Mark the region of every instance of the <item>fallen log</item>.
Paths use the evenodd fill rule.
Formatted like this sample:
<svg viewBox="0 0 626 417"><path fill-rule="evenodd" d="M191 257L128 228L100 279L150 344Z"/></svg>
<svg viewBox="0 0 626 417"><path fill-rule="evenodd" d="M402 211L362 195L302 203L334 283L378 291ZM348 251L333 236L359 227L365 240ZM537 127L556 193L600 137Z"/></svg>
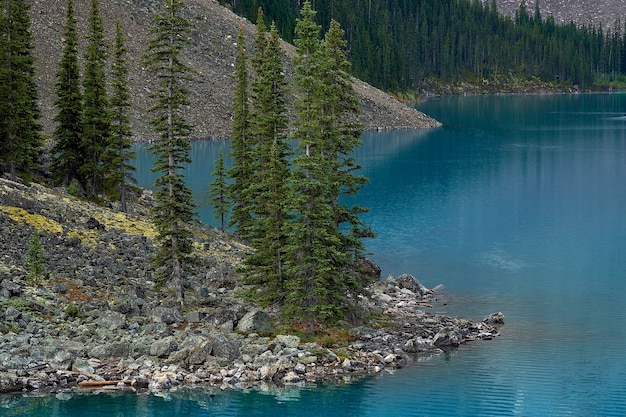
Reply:
<svg viewBox="0 0 626 417"><path fill-rule="evenodd" d="M95 388L106 386L125 384L123 385L129 385L133 382L130 380L116 380L112 381L83 381L78 384L80 387Z"/></svg>

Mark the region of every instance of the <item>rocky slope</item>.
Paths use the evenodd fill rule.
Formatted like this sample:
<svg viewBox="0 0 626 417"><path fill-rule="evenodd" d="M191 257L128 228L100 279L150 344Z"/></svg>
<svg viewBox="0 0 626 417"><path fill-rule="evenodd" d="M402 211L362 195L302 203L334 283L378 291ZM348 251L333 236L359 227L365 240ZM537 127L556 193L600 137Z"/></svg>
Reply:
<svg viewBox="0 0 626 417"><path fill-rule="evenodd" d="M585 25L590 24L599 25L606 29L613 29L616 20L620 19L623 24L626 20L626 9L622 0L525 0L526 7L530 14L534 13L536 1L538 1L541 13L544 18L550 15L552 15L557 23L566 23L573 22L579 25ZM513 17L521 4L521 0L495 0L499 11ZM491 0L483 0L484 3L491 2Z"/></svg>
<svg viewBox="0 0 626 417"><path fill-rule="evenodd" d="M303 381L330 380L403 367L418 355L424 357L475 339L491 339L499 332L493 324L502 322L502 314L492 315L483 323L432 314L427 311L442 302L443 292L425 288L409 275L388 278L373 285L360 300L361 306L370 312L371 322L366 326L337 330L306 338L291 334L277 324L274 310L259 310L241 301L236 295L240 288L235 270L248 248L221 231L197 224L194 229L197 266L185 279L187 289L184 308L175 300L172 292L155 290L152 264L154 230L146 218L146 208L150 203L149 194L144 195L133 205L134 213L126 214L75 199L59 189L49 189L36 185L27 186L0 178L0 392L46 389L69 389L77 385L85 387L146 388L157 391L180 385L209 384L224 388L273 383L285 384ZM37 280L28 279L29 240L35 228L39 231L44 251L45 275Z"/></svg>
<svg viewBox="0 0 626 417"><path fill-rule="evenodd" d="M191 86L189 118L196 126L193 136L197 138L229 138L232 114L230 106L234 86L233 82L235 47L239 26L243 28L249 43L254 37L254 27L250 22L237 16L213 0L186 0L185 13L196 26L191 39L192 44L185 57L187 63L198 72ZM153 139L153 134L147 123L146 110L151 104L148 96L154 84L139 62L147 44L147 34L152 19L162 4L162 0L107 0L101 2L101 11L109 41L113 39L112 32L116 21L120 21L127 36L127 45L131 59L129 81L133 94L132 124L138 140L145 141ZM53 119L57 111L54 105L54 92L55 76L62 49L63 26L65 21L66 0L38 0L33 2L31 11L32 29L35 40L36 80L39 87L41 107L43 115L42 124L46 133L50 135L54 128ZM356 79L355 88L363 104L363 114L360 120L367 130L410 127L430 127L439 125L436 121L412 109L390 96ZM90 0L75 0L75 11L79 26L79 34L85 34ZM84 50L87 42L81 38L80 47ZM286 54L291 52L290 45L284 44Z"/></svg>

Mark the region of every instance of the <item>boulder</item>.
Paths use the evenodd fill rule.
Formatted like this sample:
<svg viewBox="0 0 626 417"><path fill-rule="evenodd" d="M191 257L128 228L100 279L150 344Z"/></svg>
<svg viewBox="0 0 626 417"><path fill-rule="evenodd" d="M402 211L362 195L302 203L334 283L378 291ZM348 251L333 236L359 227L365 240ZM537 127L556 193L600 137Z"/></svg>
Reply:
<svg viewBox="0 0 626 417"><path fill-rule="evenodd" d="M270 316L266 313L260 310L252 310L244 315L238 323L237 322L236 330L245 333L257 332L258 333L270 333L273 329Z"/></svg>
<svg viewBox="0 0 626 417"><path fill-rule="evenodd" d="M395 278L395 284L401 289L407 289L411 291L415 294L421 296L431 293L431 291L423 285L413 276L409 274L404 274Z"/></svg>
<svg viewBox="0 0 626 417"><path fill-rule="evenodd" d="M114 311L107 310L100 312L99 317L95 321L97 327L108 330L112 331L126 328L126 316L120 312Z"/></svg>
<svg viewBox="0 0 626 417"><path fill-rule="evenodd" d="M178 349L178 345L175 338L172 336L168 336L162 339L155 340L150 349L150 355L159 357L164 358L168 357L171 353Z"/></svg>
<svg viewBox="0 0 626 417"><path fill-rule="evenodd" d="M196 345L189 349L188 363L191 365L198 365L202 364L206 361L208 356L212 354L213 350L213 343L211 340L207 340Z"/></svg>
<svg viewBox="0 0 626 417"><path fill-rule="evenodd" d="M5 393L21 391L23 387L23 385L20 379L17 375L10 373L4 372L0 372L0 393Z"/></svg>
<svg viewBox="0 0 626 417"><path fill-rule="evenodd" d="M436 347L456 347L460 345L460 339L457 333L454 328L450 327L444 327L437 333L433 339L433 342Z"/></svg>
<svg viewBox="0 0 626 417"><path fill-rule="evenodd" d="M290 335L277 335L274 340L274 343L283 347L292 348L296 348L298 347L300 343L300 339L298 336Z"/></svg>
<svg viewBox="0 0 626 417"><path fill-rule="evenodd" d="M167 324L181 323L185 321L182 315L179 310L175 308L159 306L153 309L151 317L154 322L161 322Z"/></svg>
<svg viewBox="0 0 626 417"><path fill-rule="evenodd" d="M240 356L240 344L237 340L231 339L219 333L214 335L210 339L213 347L212 350L212 355L216 357L221 358L227 359L232 361L233 360Z"/></svg>
<svg viewBox="0 0 626 417"><path fill-rule="evenodd" d="M496 313L493 313L483 319L483 322L490 325L500 325L504 324L504 314L500 312Z"/></svg>
<svg viewBox="0 0 626 417"><path fill-rule="evenodd" d="M408 353L412 353L425 352L430 350L435 347L431 339L425 339L421 337L417 337L407 341L404 346L403 350Z"/></svg>

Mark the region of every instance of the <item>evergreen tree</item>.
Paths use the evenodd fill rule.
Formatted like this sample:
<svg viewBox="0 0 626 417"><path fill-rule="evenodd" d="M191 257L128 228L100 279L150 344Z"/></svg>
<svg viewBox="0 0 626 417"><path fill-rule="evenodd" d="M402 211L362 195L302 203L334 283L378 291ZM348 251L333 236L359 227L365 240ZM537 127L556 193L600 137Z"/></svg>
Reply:
<svg viewBox="0 0 626 417"><path fill-rule="evenodd" d="M283 310L287 317L298 319L308 317L315 322L324 322L343 317L342 305L344 295L335 289L333 283L336 278L334 264L338 261L343 264L345 256L340 251L341 243L331 204L334 200L330 182L330 177L333 167L327 156L328 149L324 141L323 103L324 99L318 50L320 46L319 35L321 28L314 20L315 14L309 2L305 1L296 28L296 55L294 62L296 69L295 83L298 90L296 105L297 120L294 137L297 141L297 154L293 160L294 169L291 182L290 209L294 216L290 241L286 248L288 281L286 285L287 293Z"/></svg>
<svg viewBox="0 0 626 417"><path fill-rule="evenodd" d="M111 71L112 81L112 92L110 100L110 105L112 120L111 142L107 148L108 155L104 158L109 164L106 170L109 174L108 185L119 193L120 208L123 212L127 212L127 196L129 185L137 182L131 173L137 169L131 162L135 159L135 153L132 149L132 138L133 134L130 124L129 113L132 105L130 92L128 86L128 74L129 70L124 36L121 25L118 20L116 27L113 62Z"/></svg>
<svg viewBox="0 0 626 417"><path fill-rule="evenodd" d="M250 231L250 242L255 251L244 261L248 267L247 282L256 286L256 295L266 304L284 299L284 251L288 234L287 223L289 219L285 204L286 186L289 176L289 146L286 140L287 123L286 94L286 84L282 59L283 55L276 27L273 23L269 33L263 31L263 26L257 23L257 38L254 59L255 77L252 85L253 99L253 110L251 116L251 135L254 139L255 149L248 191L252 202L250 209L255 220Z"/></svg>
<svg viewBox="0 0 626 417"><path fill-rule="evenodd" d="M99 195L104 184L105 174L105 166L104 155L110 142L111 128L111 123L105 73L106 63L106 45L103 24L99 9L100 0L91 0L88 21L88 44L85 56L85 71L83 83L83 122L82 151L85 156L84 162L81 166L81 173L88 196L94 197Z"/></svg>
<svg viewBox="0 0 626 417"><path fill-rule="evenodd" d="M182 301L184 297L183 278L184 269L191 261L190 256L192 249L192 235L187 225L194 218L194 206L191 192L185 183L184 177L181 171L184 165L191 162L189 155L191 147L188 139L193 127L184 118L183 109L189 105L188 91L183 84L191 78L192 69L182 62L180 54L184 47L188 45L192 24L180 14L184 3L180 0L165 0L163 8L154 18L151 26L148 48L144 56L145 65L158 80L158 85L151 97L155 100L155 104L149 111L152 116L151 123L158 136L155 143L150 148L157 158L152 171L162 174L155 182L157 189L152 213L157 233L159 248L155 260L160 285L168 283L174 287L178 298Z"/></svg>
<svg viewBox="0 0 626 417"><path fill-rule="evenodd" d="M40 240L40 236L38 230L35 229L31 235L31 238L29 244L27 259L29 281L33 284L37 284L44 275L45 273L45 257L43 247Z"/></svg>
<svg viewBox="0 0 626 417"><path fill-rule="evenodd" d="M85 160L82 150L83 113L82 94L80 87L80 75L78 61L78 38L76 28L77 23L74 12L73 0L68 0L63 41L64 46L55 86L57 97L55 103L58 109L58 113L55 118L57 125L53 135L56 143L53 149L53 159L51 169L56 184L68 185L73 182L78 183L81 189L84 185L80 173L80 168Z"/></svg>
<svg viewBox="0 0 626 417"><path fill-rule="evenodd" d="M39 165L39 150L43 144L43 140L38 122L40 111L37 104L37 92L34 80L34 63L32 53L33 48L29 14L30 5L25 0L3 0L1 4L0 17L0 109L2 116L0 123L0 170L4 164L11 179L15 180L18 173L29 182Z"/></svg>
<svg viewBox="0 0 626 417"><path fill-rule="evenodd" d="M359 215L369 211L357 205L350 207L340 203L340 196L355 195L369 180L356 172L362 168L353 157L354 150L361 146L362 127L353 121L356 115L360 114L360 104L353 90L351 77L348 72L351 63L347 60L345 33L337 21L332 20L320 50L327 58L324 62L329 66L321 72L323 79L322 85L326 90L325 96L328 101L323 112L328 115L327 123L329 153L328 157L334 161L332 172L333 178L330 183L334 184L333 195L333 207L335 211L335 219L340 230L349 229L343 234L344 244L343 251L353 256L349 260L350 264L358 263L364 255L364 246L361 239L367 237L374 237L372 231L361 222Z"/></svg>
<svg viewBox="0 0 626 417"><path fill-rule="evenodd" d="M297 122L294 134L298 152L293 161L294 168L291 182L290 211L294 216L289 242L286 249L287 290L283 311L288 317L326 323L346 318L351 313L350 298L363 288L354 270L361 247L356 236L342 234L342 222L357 226L360 209L343 207L339 203L339 195L355 193L366 181L352 173L357 166L350 154L360 142L360 127L349 122L349 117L357 112L358 108L348 75L342 32L337 24L333 24L323 42L319 40L320 26L314 22L315 13L307 0L302 7L302 17L296 25L296 56L294 60L296 71L295 81L299 97L296 103Z"/></svg>
<svg viewBox="0 0 626 417"><path fill-rule="evenodd" d="M235 87L233 103L233 116L231 146L231 157L233 162L228 174L232 181L228 188L229 197L233 207L230 225L235 227L241 239L248 239L252 222L249 206L250 200L247 191L251 174L251 161L253 160L250 131L250 119L248 76L246 44L242 29L240 26L237 45L238 51L235 64Z"/></svg>
<svg viewBox="0 0 626 417"><path fill-rule="evenodd" d="M218 157L215 163L215 167L212 175L214 179L210 184L209 197L209 204L211 204L214 209L215 219L219 221L221 230L225 230L226 221L226 216L229 210L229 202L227 196L227 192L226 173L222 149L220 149Z"/></svg>

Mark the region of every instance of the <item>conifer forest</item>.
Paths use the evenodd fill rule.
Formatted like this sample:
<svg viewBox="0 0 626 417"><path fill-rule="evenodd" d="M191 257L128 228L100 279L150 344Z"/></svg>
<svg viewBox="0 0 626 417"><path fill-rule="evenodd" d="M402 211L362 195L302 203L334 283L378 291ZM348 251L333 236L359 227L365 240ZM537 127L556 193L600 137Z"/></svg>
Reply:
<svg viewBox="0 0 626 417"><path fill-rule="evenodd" d="M509 74L524 78L537 77L546 82L566 83L590 90L595 83L614 80L626 74L626 30L619 20L608 30L594 25L556 24L552 16L542 16L540 1L533 10L528 10L523 1L513 18L499 14L495 1L467 0L401 0L377 1L315 0L312 5L318 12L318 22L326 31L334 18L345 29L353 75L385 90L399 92L418 90L431 79L445 84L466 80L474 82ZM237 12L255 21L257 7L262 7L267 19L275 21L281 36L290 41L301 1L283 0L234 0L225 2Z"/></svg>

